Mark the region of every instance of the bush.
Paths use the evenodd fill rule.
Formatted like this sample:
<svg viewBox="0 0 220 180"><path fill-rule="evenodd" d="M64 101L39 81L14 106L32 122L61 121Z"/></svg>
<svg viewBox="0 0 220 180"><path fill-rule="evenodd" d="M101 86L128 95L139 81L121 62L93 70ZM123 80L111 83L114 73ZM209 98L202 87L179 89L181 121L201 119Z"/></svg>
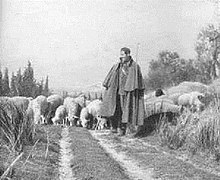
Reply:
<svg viewBox="0 0 220 180"><path fill-rule="evenodd" d="M177 149L181 148L193 154L197 152L204 152L209 153L215 156L216 160L220 160L220 114L219 105L215 104L209 106L204 112L200 113L194 113L186 112L179 117L176 125L172 125L164 120L160 125L159 130L159 134L160 140L162 145L166 145L168 147L172 149Z"/></svg>
<svg viewBox="0 0 220 180"><path fill-rule="evenodd" d="M198 119L195 115L188 111L185 111L177 120L175 125L167 122L166 121L162 123L159 129L159 134L160 140L162 145L167 145L169 148L174 149L178 149L182 147L184 147L183 146L187 140L188 135L193 131L193 128L195 128L195 124L197 123Z"/></svg>
<svg viewBox="0 0 220 180"><path fill-rule="evenodd" d="M4 101L6 102L1 102L0 105L0 138L2 139L3 143L9 147L8 149L12 151L17 151L19 152L23 150L24 145L33 143L34 129L34 124L32 120L26 115L26 112L22 111L23 110L17 107L13 104L13 103L6 100Z"/></svg>

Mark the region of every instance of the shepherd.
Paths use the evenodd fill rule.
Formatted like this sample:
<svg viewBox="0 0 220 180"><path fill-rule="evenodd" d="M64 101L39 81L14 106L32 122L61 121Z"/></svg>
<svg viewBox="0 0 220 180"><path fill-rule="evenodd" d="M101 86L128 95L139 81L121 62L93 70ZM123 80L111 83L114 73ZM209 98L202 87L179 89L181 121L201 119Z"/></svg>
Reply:
<svg viewBox="0 0 220 180"><path fill-rule="evenodd" d="M122 136L126 134L133 134L133 135L137 134L139 128L143 125L144 121L144 83L140 67L132 58L130 54L131 52L129 48L125 47L120 49L120 61L114 65L110 70L105 79L102 85L105 87L105 91L103 99L103 105L101 109L101 115L110 119L111 127L111 133L118 133L119 136Z"/></svg>

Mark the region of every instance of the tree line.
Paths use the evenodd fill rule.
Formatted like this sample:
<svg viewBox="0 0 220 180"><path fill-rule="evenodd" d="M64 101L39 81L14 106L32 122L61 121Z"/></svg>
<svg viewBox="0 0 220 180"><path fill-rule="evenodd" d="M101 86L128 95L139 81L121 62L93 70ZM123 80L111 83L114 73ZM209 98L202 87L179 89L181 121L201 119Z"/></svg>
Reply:
<svg viewBox="0 0 220 180"><path fill-rule="evenodd" d="M220 66L220 60L219 56L220 52L220 27L216 28L210 24L199 32L195 46L195 50L197 55L195 59L185 59L180 57L178 53L166 50L160 52L157 58L150 61L148 75L144 78L147 91L148 90L154 90L158 88L166 88L177 85L184 81L195 81L207 84L211 83L215 79L219 78Z"/></svg>
<svg viewBox="0 0 220 180"><path fill-rule="evenodd" d="M0 96L19 96L32 97L34 98L40 95L42 95L49 96L50 94L48 75L47 78L46 76L45 83L43 79L39 82L34 78L34 70L32 66L30 61L28 61L28 63L23 72L22 72L20 68L15 75L14 71L11 76L11 78L9 78L9 74L7 66L2 74L1 69L0 71Z"/></svg>

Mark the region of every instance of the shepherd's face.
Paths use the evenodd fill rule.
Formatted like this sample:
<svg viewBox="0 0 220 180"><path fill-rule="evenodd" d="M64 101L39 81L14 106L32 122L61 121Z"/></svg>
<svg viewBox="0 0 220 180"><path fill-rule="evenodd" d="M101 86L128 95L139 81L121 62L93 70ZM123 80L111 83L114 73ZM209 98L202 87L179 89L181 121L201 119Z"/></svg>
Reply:
<svg viewBox="0 0 220 180"><path fill-rule="evenodd" d="M123 51L121 51L120 54L120 60L123 62L125 62L129 60L130 54L127 54Z"/></svg>

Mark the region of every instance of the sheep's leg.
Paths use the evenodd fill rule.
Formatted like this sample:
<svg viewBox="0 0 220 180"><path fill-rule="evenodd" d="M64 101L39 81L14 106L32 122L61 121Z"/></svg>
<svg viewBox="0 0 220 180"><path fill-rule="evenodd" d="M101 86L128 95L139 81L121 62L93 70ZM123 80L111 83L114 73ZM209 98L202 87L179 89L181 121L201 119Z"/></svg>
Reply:
<svg viewBox="0 0 220 180"><path fill-rule="evenodd" d="M62 124L65 125L65 118L62 118Z"/></svg>
<svg viewBox="0 0 220 180"><path fill-rule="evenodd" d="M66 125L69 126L68 117L66 117Z"/></svg>
<svg viewBox="0 0 220 180"><path fill-rule="evenodd" d="M95 130L98 130L99 126L99 119L95 125Z"/></svg>
<svg viewBox="0 0 220 180"><path fill-rule="evenodd" d="M96 125L95 130L99 130L101 127L100 126L101 122L101 118L99 117L95 118L97 119L97 121Z"/></svg>

